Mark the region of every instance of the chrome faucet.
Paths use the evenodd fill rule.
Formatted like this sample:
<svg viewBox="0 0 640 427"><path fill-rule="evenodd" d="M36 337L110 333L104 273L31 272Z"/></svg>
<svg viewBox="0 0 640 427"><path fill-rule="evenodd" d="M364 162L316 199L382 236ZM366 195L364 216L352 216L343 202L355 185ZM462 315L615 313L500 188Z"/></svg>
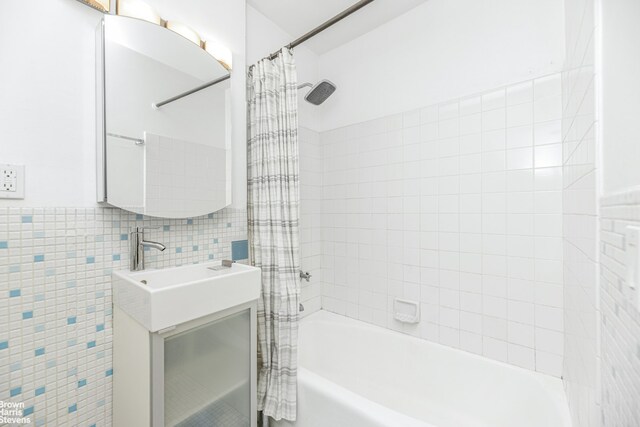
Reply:
<svg viewBox="0 0 640 427"><path fill-rule="evenodd" d="M166 250L166 246L158 242L148 241L144 240L144 231L147 229L154 229L158 227L151 228L145 227L135 227L130 234L130 271L140 271L145 269L145 261L144 248L149 247L162 251Z"/></svg>

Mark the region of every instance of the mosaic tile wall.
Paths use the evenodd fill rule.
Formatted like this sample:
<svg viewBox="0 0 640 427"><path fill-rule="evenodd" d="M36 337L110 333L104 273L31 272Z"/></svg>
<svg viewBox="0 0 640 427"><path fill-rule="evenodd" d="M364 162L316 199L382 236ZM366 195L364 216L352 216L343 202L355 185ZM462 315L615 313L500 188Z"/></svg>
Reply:
<svg viewBox="0 0 640 427"><path fill-rule="evenodd" d="M620 427L631 427L640 426L640 332L639 289L632 290L626 278L627 272L627 260L625 250L626 226L640 227L640 191L636 191L604 198L601 202L601 240L600 255L601 269L600 282L601 344L602 412L600 420L603 426Z"/></svg>
<svg viewBox="0 0 640 427"><path fill-rule="evenodd" d="M160 227L147 232L147 238L161 242L168 247L163 253L151 249L146 252L147 268L159 268L231 257L232 241L247 240L246 211L229 209L198 218L179 220L149 218L111 208L0 208L0 401L24 402L23 414L30 417L33 426L111 426L112 326L112 310L110 276L112 270L128 269L129 231L133 226Z"/></svg>

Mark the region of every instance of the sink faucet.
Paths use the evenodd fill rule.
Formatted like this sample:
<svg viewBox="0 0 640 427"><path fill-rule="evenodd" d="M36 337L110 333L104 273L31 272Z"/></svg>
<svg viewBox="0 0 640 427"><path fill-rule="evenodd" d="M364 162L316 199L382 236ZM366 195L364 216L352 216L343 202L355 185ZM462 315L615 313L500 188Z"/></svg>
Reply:
<svg viewBox="0 0 640 427"><path fill-rule="evenodd" d="M150 247L162 251L166 250L166 246L160 243L151 241L146 241L144 238L144 231L147 229L153 229L158 227L151 228L145 227L135 227L130 234L130 271L140 271L145 269L145 264L144 247Z"/></svg>

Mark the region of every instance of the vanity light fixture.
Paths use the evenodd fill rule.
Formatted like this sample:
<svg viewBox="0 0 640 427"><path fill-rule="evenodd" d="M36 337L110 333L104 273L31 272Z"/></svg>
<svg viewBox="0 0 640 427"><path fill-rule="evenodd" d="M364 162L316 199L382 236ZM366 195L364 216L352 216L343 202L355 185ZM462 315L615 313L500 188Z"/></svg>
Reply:
<svg viewBox="0 0 640 427"><path fill-rule="evenodd" d="M202 41L199 35L192 29L188 26L182 23L174 21L167 21L165 27L170 30L182 36L196 44L202 47Z"/></svg>
<svg viewBox="0 0 640 427"><path fill-rule="evenodd" d="M125 16L144 20L164 27L179 34L202 48L215 58L228 70L232 70L232 52L227 48L218 42L211 40L206 41L201 39L197 32L190 27L182 23L175 21L166 21L150 6L142 0L117 0L116 5L116 15ZM106 5L106 9L102 8L100 9L107 12L110 0L78 0L97 8L94 3L102 3Z"/></svg>
<svg viewBox="0 0 640 427"><path fill-rule="evenodd" d="M118 15L131 17L147 21L158 25L162 25L162 19L151 6L140 0L117 0L116 11Z"/></svg>
<svg viewBox="0 0 640 427"><path fill-rule="evenodd" d="M93 8L101 11L106 13L110 12L110 0L77 0Z"/></svg>

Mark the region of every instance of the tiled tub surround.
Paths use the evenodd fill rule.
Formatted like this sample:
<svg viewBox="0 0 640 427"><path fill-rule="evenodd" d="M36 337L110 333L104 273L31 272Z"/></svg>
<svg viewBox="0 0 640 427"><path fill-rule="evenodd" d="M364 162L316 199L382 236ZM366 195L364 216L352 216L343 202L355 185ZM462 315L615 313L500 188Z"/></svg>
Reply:
<svg viewBox="0 0 640 427"><path fill-rule="evenodd" d="M566 46L567 58L563 73L563 230L564 266L564 356L563 377L574 426L599 426L601 416L600 411L598 330L599 318L597 279L598 249L598 222L596 182L596 137L594 58L596 33L593 0L573 0L565 2Z"/></svg>
<svg viewBox="0 0 640 427"><path fill-rule="evenodd" d="M321 268L322 246L321 230L322 188L322 149L320 143L320 134L302 126L299 130L300 174L300 248L301 270L311 273L312 277L309 282L301 281L301 301L306 310L300 315L305 316L321 309Z"/></svg>
<svg viewBox="0 0 640 427"><path fill-rule="evenodd" d="M210 215L191 219L173 220L150 218L110 208L50 208L38 209L0 208L0 401L25 402L25 412L36 426L111 426L111 383L112 369L112 308L110 276L112 270L129 268L129 230L135 226L160 227L147 232L147 238L164 243L168 248L163 252L148 250L146 255L147 268L159 268L231 257L231 242L247 239L246 214L244 210L226 209Z"/></svg>
<svg viewBox="0 0 640 427"><path fill-rule="evenodd" d="M323 273L322 304L325 309L537 371L560 376L563 356L561 79L559 75L552 75L468 97L323 133L321 137L323 149ZM393 320L392 308L394 296L421 302L422 316L420 324L408 327Z"/></svg>
<svg viewBox="0 0 640 427"><path fill-rule="evenodd" d="M627 260L625 250L626 226L640 226L640 191L635 191L602 198L601 202L600 261L601 265L600 286L601 340L602 409L601 420L603 426L640 426L640 312L637 304L638 290L632 291L627 280Z"/></svg>

